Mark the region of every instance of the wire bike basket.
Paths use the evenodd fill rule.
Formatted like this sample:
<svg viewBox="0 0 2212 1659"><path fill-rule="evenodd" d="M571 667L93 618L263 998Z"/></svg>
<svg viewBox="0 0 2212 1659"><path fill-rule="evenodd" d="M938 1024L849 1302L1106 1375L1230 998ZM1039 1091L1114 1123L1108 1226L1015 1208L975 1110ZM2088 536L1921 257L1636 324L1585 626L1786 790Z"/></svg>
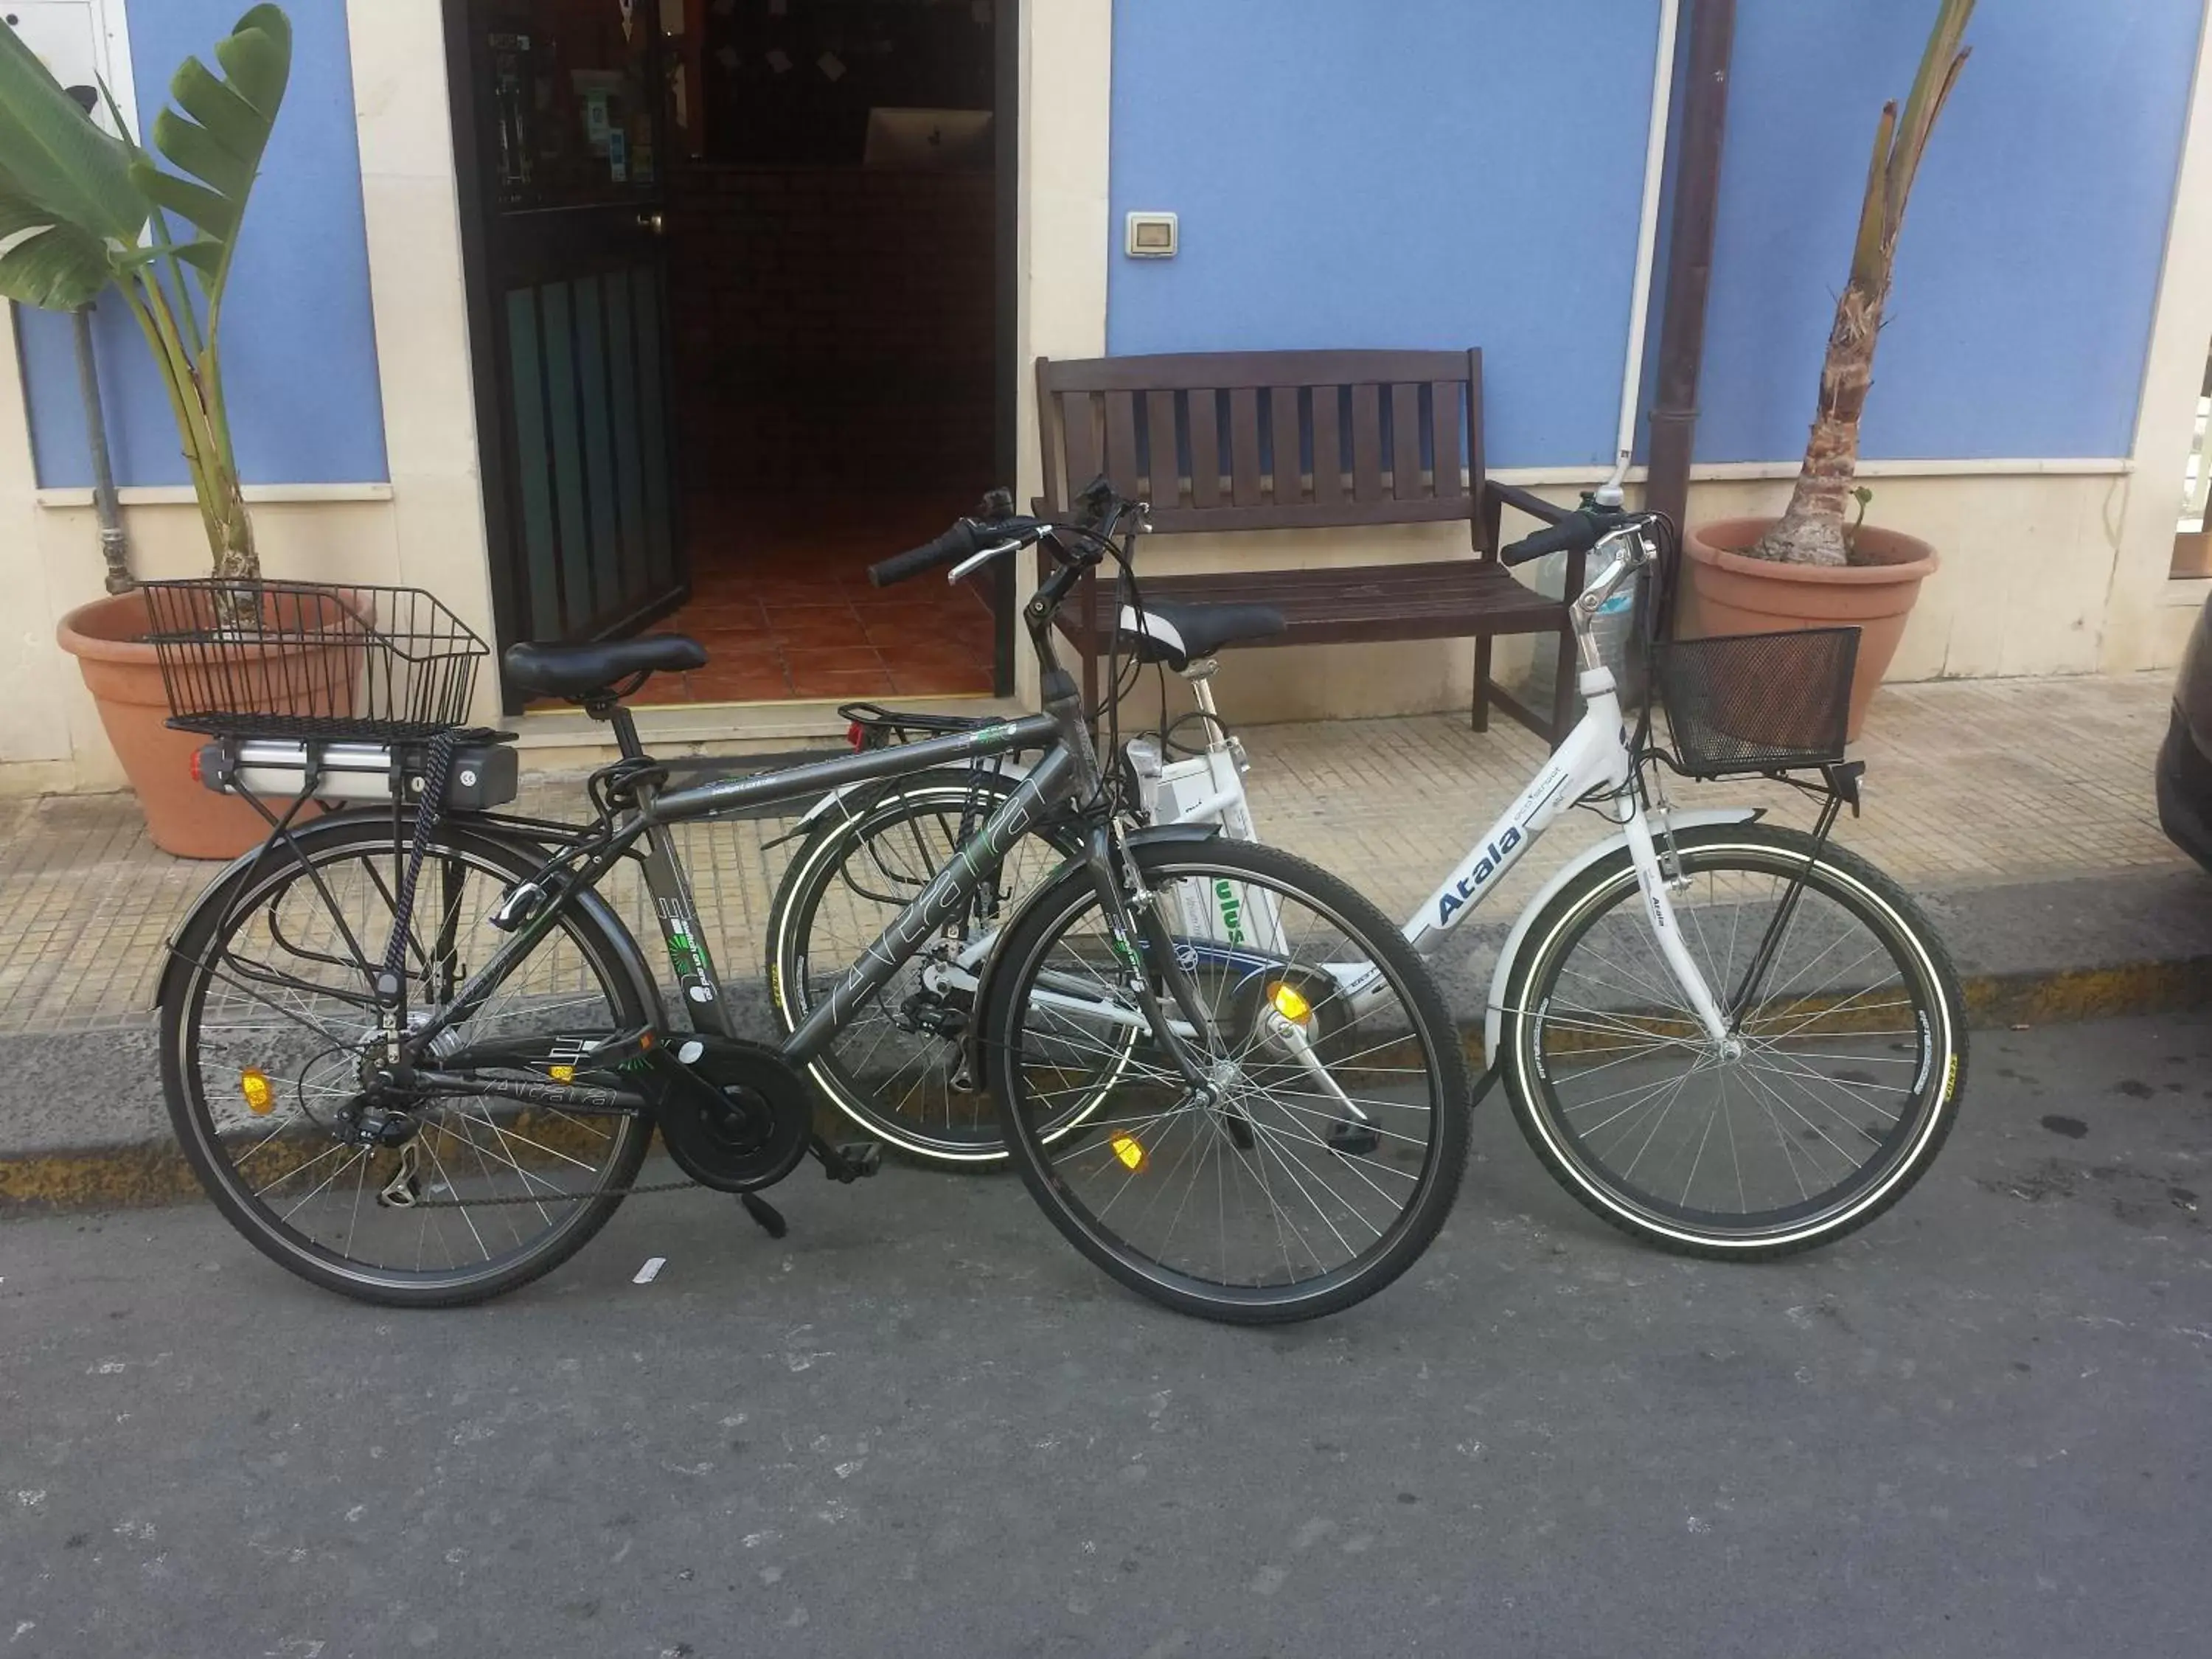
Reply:
<svg viewBox="0 0 2212 1659"><path fill-rule="evenodd" d="M471 706L478 666L489 652L484 641L431 593L413 588L216 579L153 581L143 585L155 651L175 728L219 738L252 737L392 743L422 741L465 724Z"/></svg>
<svg viewBox="0 0 2212 1659"><path fill-rule="evenodd" d="M1658 646L1655 663L1681 772L1704 778L1808 769L1838 763L1844 757L1851 684L1860 632L1855 626L1668 641Z"/></svg>

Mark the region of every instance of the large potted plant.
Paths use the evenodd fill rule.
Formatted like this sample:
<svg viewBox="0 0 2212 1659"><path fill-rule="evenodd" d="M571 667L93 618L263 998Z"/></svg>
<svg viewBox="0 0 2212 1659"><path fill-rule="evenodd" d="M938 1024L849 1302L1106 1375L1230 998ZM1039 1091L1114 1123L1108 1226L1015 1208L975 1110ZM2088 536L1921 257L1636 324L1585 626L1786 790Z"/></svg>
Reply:
<svg viewBox="0 0 2212 1659"><path fill-rule="evenodd" d="M1854 624L1863 630L1850 705L1849 735L1858 736L1868 705L1893 659L1921 584L1938 566L1929 544L1896 531L1844 522L1854 489L1861 422L1908 197L1933 127L1969 53L1961 40L1975 0L1942 0L1903 112L1893 100L1884 106L1878 128L1846 284L1837 302L1805 456L1787 509L1779 519L1734 519L1693 526L1685 539L1684 592L1678 630L1684 638Z"/></svg>
<svg viewBox="0 0 2212 1659"><path fill-rule="evenodd" d="M276 5L254 5L213 51L220 71L188 58L170 82L173 105L154 121L151 153L133 141L118 111L119 138L102 130L9 27L0 27L0 299L69 312L112 292L140 326L167 393L217 578L253 580L260 571L233 443L218 346L240 226L289 82L292 46L289 20ZM225 857L258 841L265 827L246 805L200 789L190 774L198 738L167 728L167 705L140 596L125 592L71 611L58 628L60 645L76 658L158 846L186 857Z"/></svg>

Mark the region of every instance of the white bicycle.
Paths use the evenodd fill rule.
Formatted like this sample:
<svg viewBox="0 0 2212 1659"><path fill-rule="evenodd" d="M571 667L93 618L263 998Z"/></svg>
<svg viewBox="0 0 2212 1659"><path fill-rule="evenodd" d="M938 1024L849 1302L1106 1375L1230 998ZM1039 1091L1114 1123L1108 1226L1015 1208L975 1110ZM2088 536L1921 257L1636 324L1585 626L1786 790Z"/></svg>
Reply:
<svg viewBox="0 0 2212 1659"><path fill-rule="evenodd" d="M1579 511L1501 552L1508 564L1579 546L1600 571L1572 607L1586 714L1403 928L1419 951L1437 951L1565 811L1579 805L1606 815L1617 832L1561 868L1522 910L1499 952L1484 1012L1482 1094L1502 1077L1522 1132L1553 1174L1592 1212L1636 1237L1682 1253L1741 1259L1786 1255L1841 1237L1883 1212L1926 1171L1951 1129L1966 1074L1966 1030L1958 979L1934 930L1896 883L1830 839L1842 808L1857 806L1860 766L1843 761L1843 727L1856 630L1747 636L1656 647L1649 665L1668 708L1672 749L1656 742L1649 706L1631 720L1593 626L1615 595L1638 591L1639 618L1656 611L1655 571L1671 527L1600 494ZM949 1167L988 1164L1005 1157L978 1061L991 1039L975 1018L1006 916L1076 845L1073 834L1046 824L1016 848L975 901L813 1067L817 1083L854 1121L911 1157ZM937 773L817 805L772 912L771 992L782 1019L795 1026L880 927L1017 783L1012 774ZM1261 607L1130 605L1121 612L1120 647L1180 672L1193 686L1204 744L1176 757L1172 726L1124 751L1154 822L1255 840L1242 748L1220 720L1209 686L1215 650L1279 632L1281 619ZM1665 797L1662 766L1698 779L1759 775L1794 782L1823 802L1811 834L1765 823L1756 808L1677 809ZM1187 900L1179 934L1194 951L1270 951L1272 917L1238 907L1234 892ZM1350 969L1309 992L1323 1031L1358 1024L1365 988ZM951 720L860 709L855 742L902 737ZM1122 1033L1116 1008L1048 991L1058 1017ZM1333 1131L1354 1139L1368 1132L1354 1109Z"/></svg>

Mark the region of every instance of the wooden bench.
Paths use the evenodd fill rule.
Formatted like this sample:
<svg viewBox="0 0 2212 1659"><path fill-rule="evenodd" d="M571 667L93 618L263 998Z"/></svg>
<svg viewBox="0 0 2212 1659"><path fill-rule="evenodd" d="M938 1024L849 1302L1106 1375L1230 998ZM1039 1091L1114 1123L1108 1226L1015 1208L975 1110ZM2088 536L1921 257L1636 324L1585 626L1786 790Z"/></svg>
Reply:
<svg viewBox="0 0 2212 1659"><path fill-rule="evenodd" d="M1039 512L1054 517L1102 472L1127 496L1149 501L1154 535L1335 528L1467 520L1473 557L1187 574L1155 574L1139 565L1145 593L1164 600L1269 604L1283 612L1289 628L1266 646L1472 637L1478 641L1472 696L1473 726L1486 731L1492 704L1556 744L1572 720L1574 666L1566 605L1522 585L1496 562L1502 507L1509 504L1549 524L1565 509L1484 477L1480 351L1330 350L1142 356L1036 363L1044 483ZM1505 634L1556 635L1561 642L1550 713L1539 714L1491 679L1492 639ZM1115 583L1096 580L1062 614L1071 639L1084 654L1085 697L1097 700L1097 660L1115 617ZM1573 555L1566 575L1569 597L1582 591L1583 556Z"/></svg>

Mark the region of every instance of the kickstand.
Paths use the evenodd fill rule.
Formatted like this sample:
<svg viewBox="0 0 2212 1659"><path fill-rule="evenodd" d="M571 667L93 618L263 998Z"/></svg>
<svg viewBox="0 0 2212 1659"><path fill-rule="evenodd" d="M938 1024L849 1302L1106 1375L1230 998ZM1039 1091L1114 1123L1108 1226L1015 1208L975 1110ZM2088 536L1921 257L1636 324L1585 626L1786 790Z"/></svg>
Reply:
<svg viewBox="0 0 2212 1659"><path fill-rule="evenodd" d="M780 1239L785 1237L788 1231L788 1223L783 1215L772 1205L755 1193L746 1192L738 1195L741 1205L749 1217L771 1237Z"/></svg>

